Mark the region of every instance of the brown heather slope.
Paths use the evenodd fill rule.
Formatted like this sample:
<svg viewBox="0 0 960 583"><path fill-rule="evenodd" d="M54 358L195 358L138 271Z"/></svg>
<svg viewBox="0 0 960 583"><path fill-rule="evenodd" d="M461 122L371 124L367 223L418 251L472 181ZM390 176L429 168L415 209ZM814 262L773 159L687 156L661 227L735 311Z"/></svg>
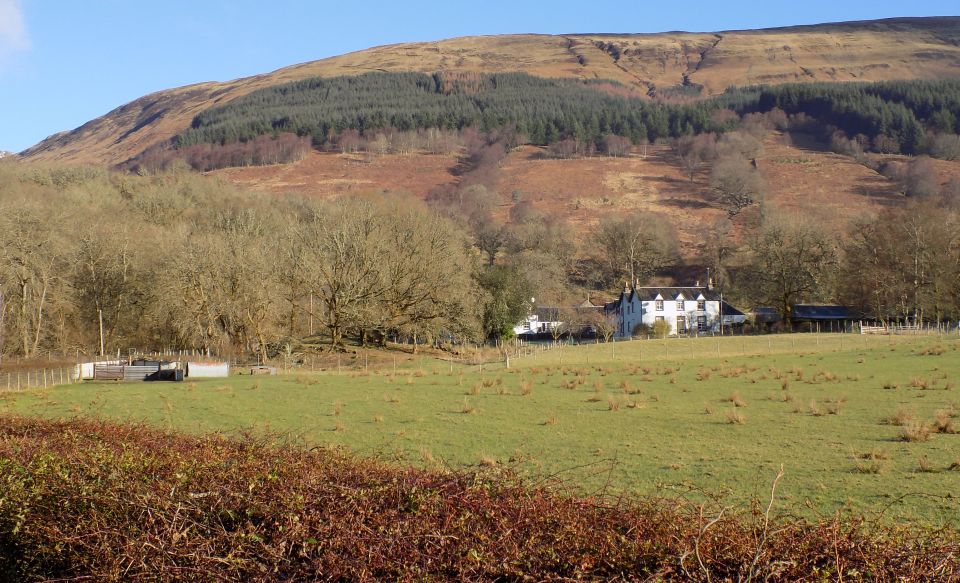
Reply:
<svg viewBox="0 0 960 583"><path fill-rule="evenodd" d="M770 84L796 81L869 81L899 79L931 79L960 76L960 16L858 22L761 30L710 33L515 35L459 38L435 42L409 43L379 47L284 68L271 73L222 83L204 83L155 93L130 102L72 131L59 133L23 152L26 160L107 165L119 164L186 128L197 113L266 86L317 76L353 75L371 71L476 72L519 71L545 77L600 78L616 80L644 94L652 88L665 88L681 84L686 79L704 86L707 94L716 94L731 85Z"/></svg>
<svg viewBox="0 0 960 583"><path fill-rule="evenodd" d="M635 153L625 158L592 157L569 160L545 159L541 148L529 147L510 153L501 165L495 188L502 199L500 217L507 219L516 191L520 200L529 201L538 211L552 213L582 233L604 215L635 210L660 215L677 229L683 257L694 258L704 240L703 230L727 216L711 199L706 167L690 182L668 147L650 146L646 158ZM836 232L848 228L853 219L877 213L890 206L902 204L905 199L894 182L845 156L789 145L782 135L768 137L757 163L769 187L764 206L770 212L803 215ZM385 191L404 192L421 199L438 186L456 183L457 157L421 154L366 156L314 152L301 162L287 165L225 169L213 173L240 185L274 195L293 194L329 198ZM942 183L960 175L960 162L935 161ZM735 232L741 232L756 217L756 206L734 218Z"/></svg>

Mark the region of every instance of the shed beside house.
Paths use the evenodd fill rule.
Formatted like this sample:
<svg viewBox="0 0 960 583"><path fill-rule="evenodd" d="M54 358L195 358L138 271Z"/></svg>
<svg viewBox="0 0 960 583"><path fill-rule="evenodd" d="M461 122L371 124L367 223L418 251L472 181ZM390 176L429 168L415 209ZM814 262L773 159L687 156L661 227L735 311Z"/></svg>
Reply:
<svg viewBox="0 0 960 583"><path fill-rule="evenodd" d="M747 318L746 314L730 304L724 301L721 304L721 308L720 312L722 319L723 326L728 328L736 326L741 326L746 322Z"/></svg>
<svg viewBox="0 0 960 583"><path fill-rule="evenodd" d="M859 319L848 306L834 305L794 304L791 309L791 318L794 329L822 332L836 332L848 330L853 323Z"/></svg>
<svg viewBox="0 0 960 583"><path fill-rule="evenodd" d="M776 308L765 306L756 306L752 312L752 318L753 322L759 329L770 330L776 325L782 321L781 315Z"/></svg>

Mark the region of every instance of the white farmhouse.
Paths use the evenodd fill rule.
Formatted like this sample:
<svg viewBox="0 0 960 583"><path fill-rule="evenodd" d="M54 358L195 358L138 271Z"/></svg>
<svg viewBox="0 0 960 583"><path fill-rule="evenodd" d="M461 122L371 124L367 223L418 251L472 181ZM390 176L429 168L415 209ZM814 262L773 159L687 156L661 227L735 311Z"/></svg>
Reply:
<svg viewBox="0 0 960 583"><path fill-rule="evenodd" d="M710 287L693 286L689 287L649 287L627 286L621 293L619 299L608 305L607 312L615 314L617 323L616 337L630 337L643 326L652 328L657 321L666 322L670 327L670 335L679 335L718 332L720 328L721 317L724 327L743 323L746 318L744 314L729 304L721 301L721 295Z"/></svg>

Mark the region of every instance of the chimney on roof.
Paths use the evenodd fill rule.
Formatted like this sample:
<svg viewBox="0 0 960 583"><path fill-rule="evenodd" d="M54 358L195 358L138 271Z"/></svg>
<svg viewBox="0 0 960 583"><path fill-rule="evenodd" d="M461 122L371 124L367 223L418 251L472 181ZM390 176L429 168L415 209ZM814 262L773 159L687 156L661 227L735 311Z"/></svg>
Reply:
<svg viewBox="0 0 960 583"><path fill-rule="evenodd" d="M711 269L707 268L707 290L709 291L713 291L714 286L713 284L713 280L710 274L710 270Z"/></svg>

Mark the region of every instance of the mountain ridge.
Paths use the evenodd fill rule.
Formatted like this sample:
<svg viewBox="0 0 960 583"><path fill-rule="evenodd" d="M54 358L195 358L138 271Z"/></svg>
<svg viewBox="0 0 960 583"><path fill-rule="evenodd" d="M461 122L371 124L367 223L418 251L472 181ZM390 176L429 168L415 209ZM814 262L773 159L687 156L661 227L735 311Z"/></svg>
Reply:
<svg viewBox="0 0 960 583"><path fill-rule="evenodd" d="M27 161L117 165L184 130L198 113L261 88L301 79L359 74L367 71L470 72L523 72L542 77L613 80L646 93L687 84L702 86L704 95L716 95L730 85L775 84L798 81L872 81L898 79L931 79L960 76L960 17L925 17L802 25L745 31L636 33L517 34L458 37L436 41L389 44L285 67L269 72L224 82L210 81L154 92L127 103L70 131L58 132L20 154Z"/></svg>

